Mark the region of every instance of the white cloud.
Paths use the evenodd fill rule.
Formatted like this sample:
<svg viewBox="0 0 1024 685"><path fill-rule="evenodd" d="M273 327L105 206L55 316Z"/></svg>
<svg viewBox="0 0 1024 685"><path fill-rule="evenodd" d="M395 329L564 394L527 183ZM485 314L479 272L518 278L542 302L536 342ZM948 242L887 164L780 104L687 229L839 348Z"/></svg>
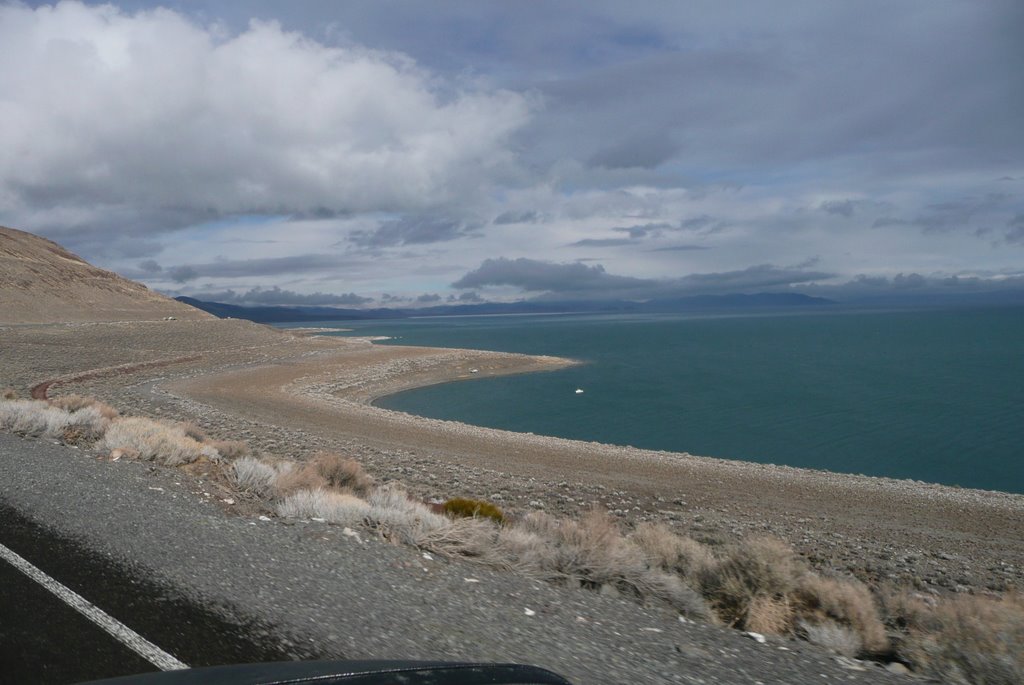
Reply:
<svg viewBox="0 0 1024 685"><path fill-rule="evenodd" d="M264 212L409 210L444 204L481 189L495 170L508 161L505 139L529 118L527 98L507 91L466 88L435 78L398 53L374 51L357 46L328 47L272 23L253 22L242 34L226 35L216 26L201 26L172 11L160 9L131 15L108 5L95 7L64 1L54 7L0 6L0 40L5 56L0 65L0 194L8 208L21 207L27 216L40 217L39 210L79 218L87 227L127 212L132 216L164 211L170 228L186 224L192 215Z"/></svg>

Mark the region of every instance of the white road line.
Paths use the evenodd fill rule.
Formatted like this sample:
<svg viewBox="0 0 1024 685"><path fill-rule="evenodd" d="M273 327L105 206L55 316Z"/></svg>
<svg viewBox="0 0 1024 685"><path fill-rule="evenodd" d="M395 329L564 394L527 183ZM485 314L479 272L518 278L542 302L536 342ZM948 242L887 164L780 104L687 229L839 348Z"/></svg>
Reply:
<svg viewBox="0 0 1024 685"><path fill-rule="evenodd" d="M91 621L124 645L163 671L187 669L188 665L158 647L125 625L56 580L46 574L9 548L0 543L0 556L26 575L41 585Z"/></svg>

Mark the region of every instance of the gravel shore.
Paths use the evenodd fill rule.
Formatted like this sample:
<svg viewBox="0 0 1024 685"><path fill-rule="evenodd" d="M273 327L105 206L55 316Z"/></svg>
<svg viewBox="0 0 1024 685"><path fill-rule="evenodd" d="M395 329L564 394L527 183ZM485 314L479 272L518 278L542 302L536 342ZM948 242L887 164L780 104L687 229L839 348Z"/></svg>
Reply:
<svg viewBox="0 0 1024 685"><path fill-rule="evenodd" d="M818 571L854 575L870 583L901 582L927 593L998 592L1024 587L1024 496L666 453L488 429L391 412L371 405L378 396L423 384L560 368L567 360L487 352L374 345L366 339L297 335L236 320L0 327L5 357L0 384L16 386L24 395L36 383L58 379L50 394L77 393L95 395L128 413L195 421L218 438L247 440L257 453L300 459L325 448L358 458L379 481L399 480L422 498L468 496L492 500L511 511L538 509L574 516L596 504L609 510L625 524L658 519L705 543L722 544L750 534L773 534L790 542ZM578 593L545 589L581 601ZM127 369L164 360L166 365Z"/></svg>

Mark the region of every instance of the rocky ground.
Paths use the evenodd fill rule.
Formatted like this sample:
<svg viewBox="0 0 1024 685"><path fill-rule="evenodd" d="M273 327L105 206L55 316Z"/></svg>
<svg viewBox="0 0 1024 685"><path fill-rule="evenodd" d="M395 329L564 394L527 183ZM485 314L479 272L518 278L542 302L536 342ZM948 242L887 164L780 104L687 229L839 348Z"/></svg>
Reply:
<svg viewBox="0 0 1024 685"><path fill-rule="evenodd" d="M256 452L300 459L322 449L357 457L378 480L399 480L424 499L469 496L491 499L513 513L536 509L574 516L597 503L628 524L643 520L661 520L705 543L720 545L750 534L773 534L790 542L818 571L855 575L871 583L900 582L927 593L999 592L1024 586L1024 497L924 484L731 462L494 431L386 412L368 404L380 393L442 379L557 367L559 361L502 355L373 346L367 341L301 337L239 321L202 322L162 321L138 323L0 327L4 353L0 384L14 386L24 394L36 383L58 378L51 394L94 394L127 413L194 421L219 438L247 440ZM169 363L132 371L128 367L163 361Z"/></svg>

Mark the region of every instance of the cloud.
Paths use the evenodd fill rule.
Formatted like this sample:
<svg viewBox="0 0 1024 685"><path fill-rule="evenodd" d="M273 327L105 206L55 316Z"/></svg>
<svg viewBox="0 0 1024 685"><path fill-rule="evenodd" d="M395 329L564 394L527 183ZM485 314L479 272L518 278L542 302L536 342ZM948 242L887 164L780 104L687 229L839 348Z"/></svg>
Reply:
<svg viewBox="0 0 1024 685"><path fill-rule="evenodd" d="M698 251L711 249L710 247L701 245L684 244L680 245L668 246L650 249L651 252L663 252L686 251Z"/></svg>
<svg viewBox="0 0 1024 685"><path fill-rule="evenodd" d="M371 302L372 298L360 296L354 293L340 294L333 294L318 292L303 294L277 287L266 289L257 287L241 293L232 290L198 293L191 296L197 299L231 304L250 305L295 305L318 306L358 306Z"/></svg>
<svg viewBox="0 0 1024 685"><path fill-rule="evenodd" d="M408 210L464 200L486 186L496 170L511 161L507 138L531 116L527 97L467 82L455 86L421 68L401 53L372 50L353 43L333 48L271 22L254 21L238 33L225 32L223 25L203 25L167 8L131 13L109 5L94 6L65 2L33 9L17 3L0 5L0 43L9 57L0 64L0 150L0 197L8 211L34 226L64 227L54 212L79 213L88 228L125 224L178 207L148 230L161 231L188 225L197 215L227 216L252 213L297 214Z"/></svg>
<svg viewBox="0 0 1024 685"><path fill-rule="evenodd" d="M1015 243L1024 243L1024 214L1018 214L1007 222L1008 231L1006 232L1005 237L1008 242Z"/></svg>
<svg viewBox="0 0 1024 685"><path fill-rule="evenodd" d="M655 236L660 235L666 230L671 230L674 228L671 224L665 223L649 223L645 224L623 227L614 227L612 231L628 233L629 237L634 239L643 238L651 235Z"/></svg>
<svg viewBox="0 0 1024 685"><path fill-rule="evenodd" d="M606 238L602 239L584 239L568 244L568 247L613 247L637 244L639 241L632 238Z"/></svg>
<svg viewBox="0 0 1024 685"><path fill-rule="evenodd" d="M591 297L645 299L704 294L748 292L768 288L778 288L830 279L834 274L817 271L809 271L801 267L779 267L768 264L756 265L740 270L695 274L673 279L645 279L607 273L602 265L589 266L581 263L555 263L523 258L516 259L498 258L485 260L479 267L452 284L454 288L472 288L492 286L513 286L527 292L546 293L545 297Z"/></svg>
<svg viewBox="0 0 1024 685"><path fill-rule="evenodd" d="M154 260L146 260L138 263L138 268L143 272L149 274L156 274L162 272L163 268L159 263Z"/></svg>
<svg viewBox="0 0 1024 685"><path fill-rule="evenodd" d="M525 258L511 259L503 258L487 259L476 269L466 274L452 285L456 288L476 288L484 286L514 286L530 292L547 291L577 291L639 288L651 285L650 280L608 274L601 265L588 266L580 263L567 263L559 264Z"/></svg>
<svg viewBox="0 0 1024 685"><path fill-rule="evenodd" d="M840 200L823 202L819 208L829 214L840 215L848 218L853 216L855 209L855 202L851 200Z"/></svg>
<svg viewBox="0 0 1024 685"><path fill-rule="evenodd" d="M188 264L165 268L164 273L174 281L182 283L204 277L213 278L230 278L283 275L335 270L354 263L338 256L329 254L305 254L283 257L246 259L242 260L226 260L197 264Z"/></svg>
<svg viewBox="0 0 1024 685"><path fill-rule="evenodd" d="M436 293L431 293L427 294L422 294L415 298L415 303L420 304L433 304L441 301L442 297Z"/></svg>
<svg viewBox="0 0 1024 685"><path fill-rule="evenodd" d="M522 211L508 210L498 215L493 222L496 225L502 225L524 223L534 223L540 220L540 214L535 211Z"/></svg>
<svg viewBox="0 0 1024 685"><path fill-rule="evenodd" d="M424 244L454 240L464 236L471 229L460 221L444 218L416 216L409 216L383 222L374 230L353 232L350 239L353 243L361 247L375 248L417 244Z"/></svg>
<svg viewBox="0 0 1024 685"><path fill-rule="evenodd" d="M461 292L457 297L453 294L448 297L448 302L456 302L464 304L480 303L484 301L482 297L475 291Z"/></svg>
<svg viewBox="0 0 1024 685"><path fill-rule="evenodd" d="M925 234L940 234L971 229L973 224L979 221L992 220L1005 215L1006 208L1012 205L1016 198L1008 193L988 193L980 197L964 197L927 205L914 219L906 219L890 216L880 217L874 221L873 227L908 226L919 227Z"/></svg>
<svg viewBox="0 0 1024 685"><path fill-rule="evenodd" d="M622 169L637 168L648 169L655 168L668 161L679 151L679 145L671 139L670 132L663 130L658 130L650 133L643 133L631 136L617 142L613 145L597 152L590 160L590 165L612 169Z"/></svg>

